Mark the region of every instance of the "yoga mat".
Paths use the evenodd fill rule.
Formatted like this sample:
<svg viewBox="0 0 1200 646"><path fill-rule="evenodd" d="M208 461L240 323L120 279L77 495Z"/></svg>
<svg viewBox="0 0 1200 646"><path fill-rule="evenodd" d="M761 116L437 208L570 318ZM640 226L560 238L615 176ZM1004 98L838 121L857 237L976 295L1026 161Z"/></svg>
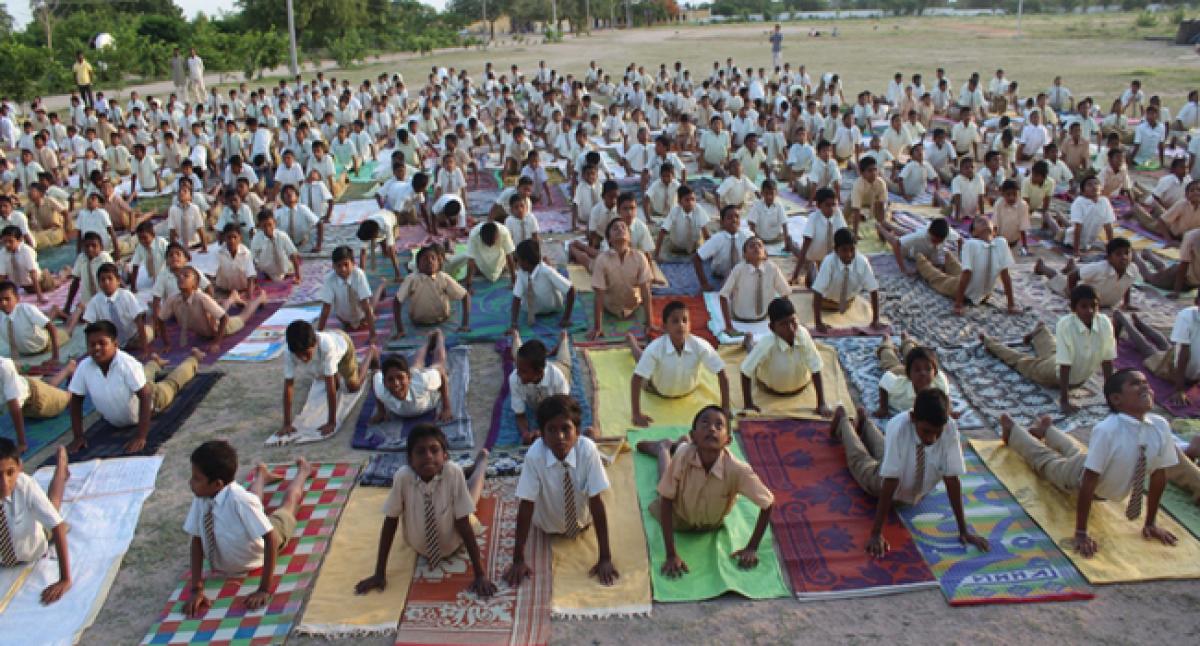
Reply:
<svg viewBox="0 0 1200 646"><path fill-rule="evenodd" d="M491 424L485 447L490 448L497 446L518 446L522 444L520 434L511 404L511 394L508 378L514 368L514 362L507 341L497 341L496 348L501 357L501 387L493 411ZM593 426L593 411L589 396L590 384L586 384L579 351L573 349L572 356L570 382L570 395L580 404L582 411L582 427L585 429ZM526 414L531 426L535 426L535 411L527 410ZM555 355L552 354L548 359L548 364Z"/></svg>
<svg viewBox="0 0 1200 646"><path fill-rule="evenodd" d="M266 294L267 298L238 332L223 338L216 353L210 350L211 340L201 338L194 334L188 334L189 344L185 346L179 345L180 329L176 319L166 323L165 336L172 341L172 351L159 354L173 365L191 356L192 347L199 347L207 353L200 365L212 365L248 337L280 308L287 299L294 284L288 280L279 282L263 281L259 285ZM240 313L244 309L238 308L235 312Z"/></svg>
<svg viewBox="0 0 1200 646"><path fill-rule="evenodd" d="M44 313L48 313L55 306L61 308L65 307L65 303L70 289L70 280L64 280L55 289L42 293L47 302L43 303L39 302L36 293L31 293L24 290L20 290L20 302L33 305Z"/></svg>
<svg viewBox="0 0 1200 646"><path fill-rule="evenodd" d="M191 415L224 374L220 372L197 373L193 379L181 389L169 407L152 418L144 449L134 455L154 455L160 447L182 428ZM115 458L127 456L124 446L136 433L136 426L117 428L100 417L84 432L89 446L69 456L71 463L81 462L101 458ZM41 466L54 465L55 456L48 456Z"/></svg>
<svg viewBox="0 0 1200 646"><path fill-rule="evenodd" d="M570 202L559 202L552 206L546 207L534 207L533 214L537 220L541 235L551 234L568 233L572 232Z"/></svg>
<svg viewBox="0 0 1200 646"><path fill-rule="evenodd" d="M71 563L72 586L59 601L50 605L43 605L40 599L41 591L59 579L58 561L50 556L20 567L0 569L0 598L7 599L5 607L0 608L0 634L6 644L73 644L79 642L82 632L91 625L104 604L136 529L144 501L151 495L162 460L160 456L88 461L72 465L64 496L61 515L69 525L68 547ZM49 485L53 467L41 469L32 476L44 490ZM56 554L52 543L48 554Z"/></svg>
<svg viewBox="0 0 1200 646"><path fill-rule="evenodd" d="M284 642L298 616L326 553L358 471L358 467L347 463L316 463L296 516L297 522L294 537L281 551L275 563L276 588L268 606L254 611L247 610L243 604L244 597L257 589L261 581L261 568L241 577L209 576L205 581L205 593L214 603L203 618L191 619L185 613L186 603L192 597L189 589L190 573L185 573L157 620L143 639L143 645L178 644L263 644ZM283 501L283 487L295 474L295 467L288 467L284 480L266 486L264 506L268 513Z"/></svg>
<svg viewBox="0 0 1200 646"><path fill-rule="evenodd" d="M386 573L387 585L384 590L360 596L353 593L355 584L373 573L374 563L383 517L382 511L390 489L359 487L351 492L342 515L341 523L333 535L324 563L317 577L301 621L295 632L329 638L360 637L394 632L405 604L416 563L416 554L400 534L394 542Z"/></svg>
<svg viewBox="0 0 1200 646"><path fill-rule="evenodd" d="M772 518L772 529L795 594L801 600L844 598L879 595L935 586L936 582L907 530L892 513L883 529L883 536L892 549L881 559L872 558L864 551L876 511L875 501L867 496L850 475L841 443L830 438L828 422L782 420L772 421L745 420L739 425L747 459L776 497Z"/></svg>
<svg viewBox="0 0 1200 646"><path fill-rule="evenodd" d="M69 357L81 357L87 354L86 339L83 330L86 325L81 325L73 332L68 341L59 348L59 362L53 362L52 353L49 349L36 355L21 355L15 361L20 372L38 374L53 374ZM65 331L65 325L60 321L54 324L61 331Z"/></svg>
<svg viewBox="0 0 1200 646"><path fill-rule="evenodd" d="M815 388L807 388L797 395L781 396L765 392L755 383L754 388L754 402L762 409L760 414L749 413L753 417L809 419L822 419L816 412L817 401ZM826 403L831 410L841 405L853 410L853 400L835 348L818 340L815 344L823 363L822 377ZM743 402L740 367L747 354L741 346L726 346L718 349L726 364L726 370L730 377L730 398L735 411L739 410ZM686 423L690 423L690 416Z"/></svg>
<svg viewBox="0 0 1200 646"><path fill-rule="evenodd" d="M953 606L989 604L1079 600L1093 597L1079 573L1051 539L1025 513L1017 502L985 466L974 450L967 446L963 450L967 471L960 479L965 516L971 530L989 541L990 551L984 552L959 542L957 526L943 482L916 504L899 506L898 512L938 581L949 604Z"/></svg>
<svg viewBox="0 0 1200 646"><path fill-rule="evenodd" d="M368 372L367 378L357 392L349 392L338 377L337 411L335 417L337 423L332 433L323 436L318 429L328 421L327 387L325 381L314 379L306 400L300 412L292 420L295 431L288 435L280 435L278 431L269 436L263 443L267 446L280 446L294 444L307 444L328 440L337 435L346 424L353 410L368 394L372 373Z"/></svg>
<svg viewBox="0 0 1200 646"><path fill-rule="evenodd" d="M516 539L516 517L520 502L516 497L516 478L486 480L475 514L478 521L476 535L484 571L499 588L496 594L486 600L466 590L475 577L464 548L432 568L424 558L417 558L416 568L396 638L395 644L485 644L538 645L547 643L550 635L550 600L551 586L550 559L544 535L536 531L531 532L528 548L528 563L532 571L531 577L514 590L502 582L502 575L512 560L512 546Z"/></svg>
<svg viewBox="0 0 1200 646"><path fill-rule="evenodd" d="M854 299L845 313L822 311L822 321L833 328L825 334L816 330L812 313L813 291L794 291L789 297L795 307L800 324L807 329L811 337L865 336L882 335L888 332L889 328L885 327L876 331L869 328L872 318L869 296L861 296ZM708 328L721 344L740 344L747 333L759 338L770 334L769 320L754 322L733 321L732 327L740 334L732 336L726 333L724 316L721 310L720 294L708 292L703 295L709 319ZM881 323L887 326L887 320L881 314Z"/></svg>
<svg viewBox="0 0 1200 646"><path fill-rule="evenodd" d="M664 272L663 265L680 264L683 263L665 263L655 262L651 264L652 280L651 286L652 294L656 296L665 295L699 294L698 283L692 268L692 282L697 285L697 290L676 290L672 288L673 283ZM576 290L577 294L594 292L591 275L587 267L571 262L567 264L568 270L566 275L571 281ZM688 267L692 267L689 262Z"/></svg>
<svg viewBox="0 0 1200 646"><path fill-rule="evenodd" d="M72 266L78 255L75 243L67 243L51 247L44 247L37 249L37 257L38 263L42 271L48 271L57 273L65 267Z"/></svg>
<svg viewBox="0 0 1200 646"><path fill-rule="evenodd" d="M612 487L601 494L607 514L610 549L614 566L620 575L613 586L604 586L587 574L599 557L594 528L589 528L573 539L554 535L550 540L553 559L552 609L555 616L570 618L592 618L644 616L650 614L652 606L650 576L648 570L649 558L637 500L637 492L633 469L633 456L628 452L620 452L606 470Z"/></svg>
<svg viewBox="0 0 1200 646"><path fill-rule="evenodd" d="M54 418L40 419L25 418L25 432L28 448L23 455L27 457L35 455L44 447L54 442L71 428L70 414L68 409ZM0 418L0 436L16 441L16 435L11 415L5 415ZM95 410L89 397L83 400L83 415L85 419Z"/></svg>
<svg viewBox="0 0 1200 646"><path fill-rule="evenodd" d="M337 226L358 225L380 210L379 203L373 199L363 199L335 204L328 223Z"/></svg>
<svg viewBox="0 0 1200 646"><path fill-rule="evenodd" d="M1161 507L1166 510L1195 537L1200 538L1200 508L1196 505L1194 496L1175 484L1168 483L1161 500Z"/></svg>
<svg viewBox="0 0 1200 646"><path fill-rule="evenodd" d="M452 449L472 448L474 444L472 424L467 408L470 372L469 351L468 346L457 346L447 350L447 370L450 380L449 386L454 419L446 424L437 423L439 408L419 417L402 419L392 418L380 424L372 426L369 421L378 403L373 392L367 396L357 420L351 446L357 449L380 451L405 451L408 434L417 423L432 423L441 427ZM373 389L373 379L363 386L364 391Z"/></svg>
<svg viewBox="0 0 1200 646"><path fill-rule="evenodd" d="M1136 346L1125 338L1121 338L1117 346L1118 355L1114 363L1115 369L1124 369L1128 368L1140 371L1147 379L1154 393L1154 402L1175 417L1190 418L1200 417L1200 384L1194 384L1186 391L1190 398L1191 404L1186 406L1180 406L1170 401L1175 390L1174 384L1166 381L1153 374L1144 364L1145 357L1138 352Z"/></svg>
<svg viewBox="0 0 1200 646"><path fill-rule="evenodd" d="M650 553L650 571L655 601L664 602L699 601L717 597L727 592L736 592L750 599L769 599L789 596L790 592L783 580L771 533L769 528L758 547L759 564L754 568L743 571L730 555L745 547L754 530L760 511L751 501L741 496L718 530L703 532L675 532L676 553L688 565L689 571L679 578L671 579L660 573L666 557L661 524L649 511L651 503L658 499L657 486L660 479L656 458L637 452L634 457L636 479L643 524ZM675 440L689 431L689 427L684 426L660 427L630 431L628 440L634 447L639 441ZM727 448L733 456L744 460L744 454L735 440Z"/></svg>
<svg viewBox="0 0 1200 646"><path fill-rule="evenodd" d="M1141 535L1141 520L1129 521L1124 517L1123 503L1111 501L1094 501L1091 507L1088 526L1090 535L1099 543L1099 551L1091 558L1084 558L1071 548L1070 542L1075 530L1076 500L1039 478L1016 452L1008 449L1000 440L971 440L972 445L987 466L1013 495L1024 509L1059 546L1084 577L1092 584L1098 584L1167 579L1188 579L1200 577L1200 542L1167 514L1159 514L1156 524L1176 535L1179 543L1169 547L1158 542L1145 540Z"/></svg>
<svg viewBox="0 0 1200 646"><path fill-rule="evenodd" d="M319 318L321 307L314 305L300 307L282 306L267 318L249 335L237 345L232 348L221 357L221 361L266 362L280 356L286 347L285 336L286 329L290 323L300 320L315 324Z"/></svg>
<svg viewBox="0 0 1200 646"><path fill-rule="evenodd" d="M667 281L667 285L652 285L652 293L656 296L699 295L702 291L700 282L696 274L694 266L690 260L685 262L660 262L655 264L662 276ZM724 278L713 276L709 263L705 263L705 270L710 284L714 290L719 291L723 284Z"/></svg>
<svg viewBox="0 0 1200 646"><path fill-rule="evenodd" d="M332 269L332 262L326 258L320 259L303 259L301 267L301 282L294 285L285 302L287 306L301 305L318 302L320 293L326 276Z"/></svg>
<svg viewBox="0 0 1200 646"><path fill-rule="evenodd" d="M359 477L359 485L366 487L391 487L396 472L407 463L406 453L373 453ZM486 474L488 478L511 476L520 474L528 447L521 446L508 449L491 449L486 468ZM459 451L451 450L448 457L466 472L474 467L477 453L472 451Z"/></svg>

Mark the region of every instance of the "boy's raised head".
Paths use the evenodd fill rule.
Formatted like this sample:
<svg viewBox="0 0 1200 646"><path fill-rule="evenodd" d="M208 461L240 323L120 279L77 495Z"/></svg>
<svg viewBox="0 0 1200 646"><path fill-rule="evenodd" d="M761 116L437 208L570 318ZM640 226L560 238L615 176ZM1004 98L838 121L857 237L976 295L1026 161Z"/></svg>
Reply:
<svg viewBox="0 0 1200 646"><path fill-rule="evenodd" d="M413 190L418 193L424 192L429 183L429 176L423 172L419 172L413 175L411 183Z"/></svg>
<svg viewBox="0 0 1200 646"><path fill-rule="evenodd" d="M85 254L90 258L94 258L100 254L102 250L102 239L97 231L87 231L82 238L82 247Z"/></svg>
<svg viewBox="0 0 1200 646"><path fill-rule="evenodd" d="M536 240L530 239L525 239L516 246L514 253L518 264L521 269L527 272L532 272L541 262L541 252L540 245Z"/></svg>
<svg viewBox="0 0 1200 646"><path fill-rule="evenodd" d="M665 305L662 311L662 319L665 330L673 342L680 344L684 341L690 330L690 314L685 303L679 300L672 300Z"/></svg>
<svg viewBox="0 0 1200 646"><path fill-rule="evenodd" d="M720 220L721 228L732 235L737 233L740 227L740 211L738 206L730 204L723 207L720 213Z"/></svg>
<svg viewBox="0 0 1200 646"><path fill-rule="evenodd" d="M120 271L116 264L112 263L103 263L97 270L97 281L102 292L110 296L118 290L121 284L120 275Z"/></svg>
<svg viewBox="0 0 1200 646"><path fill-rule="evenodd" d="M235 480L238 462L237 452L231 444L224 440L211 440L200 445L192 453L190 457L192 472L189 484L194 495L207 498L213 497Z"/></svg>
<svg viewBox="0 0 1200 646"><path fill-rule="evenodd" d="M349 278L354 268L354 252L349 246L343 245L336 246L332 253L332 264L336 275L344 280Z"/></svg>
<svg viewBox="0 0 1200 646"><path fill-rule="evenodd" d="M940 437L949 419L950 403L946 393L936 388L926 388L917 392L913 405L912 418L916 432L922 443L928 446L934 444Z"/></svg>
<svg viewBox="0 0 1200 646"><path fill-rule="evenodd" d="M577 443L582 423L582 411L578 402L568 395L553 395L543 400L539 405L536 412L537 423L542 433L542 441L557 459L564 460Z"/></svg>
<svg viewBox="0 0 1200 646"><path fill-rule="evenodd" d="M1082 283L1075 286L1070 293L1070 305L1071 309L1081 320L1086 325L1090 327L1094 317L1099 309L1099 299L1096 291L1092 286Z"/></svg>
<svg viewBox="0 0 1200 646"><path fill-rule="evenodd" d="M933 349L922 346L915 346L905 357L905 373L916 391L920 391L930 387L939 370L937 356Z"/></svg>
<svg viewBox="0 0 1200 646"><path fill-rule="evenodd" d="M1132 263L1133 251L1132 244L1127 238L1121 237L1115 237L1106 244L1106 258L1110 265L1119 271L1123 272Z"/></svg>
<svg viewBox="0 0 1200 646"><path fill-rule="evenodd" d="M306 321L298 320L289 324L285 332L285 338L289 351L297 357L306 362L311 360L317 345L317 333L312 324Z"/></svg>
<svg viewBox="0 0 1200 646"><path fill-rule="evenodd" d="M428 482L441 473L445 463L449 456L448 441L443 431L437 425L426 423L415 424L411 430L407 440L407 458L408 464L421 479Z"/></svg>
<svg viewBox="0 0 1200 646"><path fill-rule="evenodd" d="M1104 395L1111 410L1129 415L1136 418L1141 419L1154 408L1153 391L1146 377L1141 371L1131 368L1125 368L1117 371L1107 378L1104 385Z"/></svg>
<svg viewBox="0 0 1200 646"><path fill-rule="evenodd" d="M824 187L817 190L814 195L814 199L822 213L830 217L836 205L837 195L833 189L828 187Z"/></svg>
<svg viewBox="0 0 1200 646"><path fill-rule="evenodd" d="M394 354L384 357L381 367L385 387L393 394L402 399L407 397L409 385L411 384L411 377L408 360L404 355Z"/></svg>
<svg viewBox="0 0 1200 646"><path fill-rule="evenodd" d="M869 183L873 182L878 177L878 169L875 157L863 157L859 162L859 170L864 180ZM873 141L880 139L874 137Z"/></svg>
<svg viewBox="0 0 1200 646"><path fill-rule="evenodd" d="M433 276L440 270L442 257L439 249L434 245L427 245L419 250L417 254L417 265L420 272L427 275Z"/></svg>
<svg viewBox="0 0 1200 646"><path fill-rule="evenodd" d="M856 255L856 241L853 233L849 228L843 227L836 231L833 238L834 250L841 262L848 265L853 261Z"/></svg>
<svg viewBox="0 0 1200 646"><path fill-rule="evenodd" d="M15 442L8 438L0 437L0 498L8 498L15 489L18 476L24 471L20 453Z"/></svg>
<svg viewBox="0 0 1200 646"><path fill-rule="evenodd" d="M689 440L693 445L702 450L717 452L725 448L731 441L728 425L728 421L721 407L713 403L704 407L694 416L689 433Z"/></svg>
<svg viewBox="0 0 1200 646"><path fill-rule="evenodd" d="M932 220L928 226L927 231L930 238L935 244L940 244L948 238L950 233L950 229L948 221L944 218L937 218Z"/></svg>
<svg viewBox="0 0 1200 646"><path fill-rule="evenodd" d="M521 382L527 384L540 382L544 375L548 351L544 343L539 340L535 339L524 343L518 350L516 354L516 372Z"/></svg>
<svg viewBox="0 0 1200 646"><path fill-rule="evenodd" d="M745 240L742 249L742 257L745 262L753 266L758 267L766 260L767 256L765 245L762 239L754 235L752 235Z"/></svg>
<svg viewBox="0 0 1200 646"><path fill-rule="evenodd" d="M89 356L99 365L106 366L110 363L118 350L118 332L116 326L108 320L98 320L87 325L84 331Z"/></svg>
<svg viewBox="0 0 1200 646"><path fill-rule="evenodd" d="M776 297L768 306L767 312L771 331L789 344L793 344L799 324L794 304L787 297Z"/></svg>

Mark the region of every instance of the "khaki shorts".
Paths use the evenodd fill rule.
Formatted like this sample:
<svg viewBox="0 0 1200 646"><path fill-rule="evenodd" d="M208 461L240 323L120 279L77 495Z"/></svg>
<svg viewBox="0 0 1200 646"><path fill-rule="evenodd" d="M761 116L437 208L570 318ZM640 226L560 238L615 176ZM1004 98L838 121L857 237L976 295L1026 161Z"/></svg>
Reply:
<svg viewBox="0 0 1200 646"><path fill-rule="evenodd" d="M293 513L284 509L277 509L269 515L269 520L273 528L280 536L279 551L282 551L284 547L291 539L294 535L297 523L297 521Z"/></svg>
<svg viewBox="0 0 1200 646"><path fill-rule="evenodd" d="M29 395L22 407L22 412L25 417L37 419L42 419L55 417L62 413L67 407L71 396L67 391L47 384L39 377L28 377L27 381L29 388Z"/></svg>
<svg viewBox="0 0 1200 646"><path fill-rule="evenodd" d="M347 344L347 351L338 364L338 373L344 381L349 382L357 379L359 368L353 340L349 336L344 330L331 330L334 332L343 336Z"/></svg>

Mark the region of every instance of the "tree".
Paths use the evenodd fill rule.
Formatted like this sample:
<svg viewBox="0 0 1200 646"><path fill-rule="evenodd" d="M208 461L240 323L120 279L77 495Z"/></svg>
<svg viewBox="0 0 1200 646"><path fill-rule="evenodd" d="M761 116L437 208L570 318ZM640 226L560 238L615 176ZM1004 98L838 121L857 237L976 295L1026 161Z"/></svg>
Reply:
<svg viewBox="0 0 1200 646"><path fill-rule="evenodd" d="M6 39L12 36L14 27L14 18L7 10L7 5L0 5L0 38Z"/></svg>
<svg viewBox="0 0 1200 646"><path fill-rule="evenodd" d="M293 3L295 25L298 36L310 46L326 46L352 29L368 29L380 17L368 15L367 6L368 0L304 0ZM241 23L245 29L272 27L285 32L287 27L286 0L238 0L238 5L241 9Z"/></svg>

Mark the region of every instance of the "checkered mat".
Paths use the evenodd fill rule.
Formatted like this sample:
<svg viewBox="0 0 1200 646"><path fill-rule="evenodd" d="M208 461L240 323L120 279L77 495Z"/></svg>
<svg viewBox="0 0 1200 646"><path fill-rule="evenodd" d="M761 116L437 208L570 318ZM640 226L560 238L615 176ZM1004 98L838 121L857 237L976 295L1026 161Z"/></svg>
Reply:
<svg viewBox="0 0 1200 646"><path fill-rule="evenodd" d="M358 466L345 463L320 463L314 465L314 472L298 512L295 536L282 551L276 563L276 587L268 607L251 612L242 605L243 598L258 588L261 580L261 569L237 578L212 577L205 581L205 592L214 603L203 618L191 619L183 613L190 594L187 590L189 575L185 573L180 584L172 594L158 621L143 638L143 645L178 644L280 644L284 643L306 599L359 470ZM270 510L278 506L284 495L282 488L296 472L290 467L283 481L267 486L265 508Z"/></svg>

